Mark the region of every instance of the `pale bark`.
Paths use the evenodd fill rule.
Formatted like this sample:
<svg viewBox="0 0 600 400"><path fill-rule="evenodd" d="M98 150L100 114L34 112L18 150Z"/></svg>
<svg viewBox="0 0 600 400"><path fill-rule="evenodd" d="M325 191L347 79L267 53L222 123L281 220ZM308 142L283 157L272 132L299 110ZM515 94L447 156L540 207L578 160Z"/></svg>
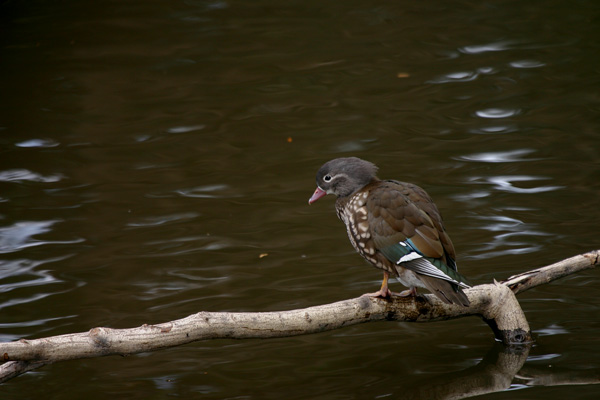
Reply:
<svg viewBox="0 0 600 400"><path fill-rule="evenodd" d="M553 264L512 276L502 283L508 286L516 295L529 289L552 281L583 270L594 268L600 263L600 250L596 250L569 258Z"/></svg>
<svg viewBox="0 0 600 400"><path fill-rule="evenodd" d="M246 339L251 338L272 338L316 333L367 322L386 320L414 322L425 322L438 321L474 315L482 317L491 327L496 338L506 344L525 343L532 341L530 327L514 294L581 270L596 267L600 258L600 249L512 277L501 283L479 285L465 291L471 302L471 306L446 305L432 295L425 295L415 298L394 298L386 300L364 296L328 304L290 311L233 313L227 312L200 312L181 319L159 324L127 329L115 329L99 327L83 332L30 340L22 339L18 341L0 344L0 354L5 362L0 368L0 382L32 368L33 363L40 365L66 360L111 355L125 355L162 349L201 340L224 338Z"/></svg>

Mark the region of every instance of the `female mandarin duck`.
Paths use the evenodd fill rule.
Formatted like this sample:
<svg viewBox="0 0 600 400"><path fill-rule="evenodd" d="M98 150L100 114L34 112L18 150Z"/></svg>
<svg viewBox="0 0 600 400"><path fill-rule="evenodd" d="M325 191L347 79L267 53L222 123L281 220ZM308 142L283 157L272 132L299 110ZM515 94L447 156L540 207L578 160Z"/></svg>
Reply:
<svg viewBox="0 0 600 400"><path fill-rule="evenodd" d="M455 249L444 227L440 213L430 197L423 189L413 184L392 180L381 180L376 177L377 167L372 163L355 157L332 159L320 168L316 176L317 188L309 200L309 205L328 194L337 195L335 206L338 217L345 223L350 241L359 254L376 267L384 270L383 282L379 291L367 295L375 297L388 297L395 294L388 289L388 281L390 274L397 277L400 282L410 288L398 294L402 296L417 295L416 287L426 288L447 304L470 305L469 300L461 288L469 288L464 277L457 272Z"/></svg>

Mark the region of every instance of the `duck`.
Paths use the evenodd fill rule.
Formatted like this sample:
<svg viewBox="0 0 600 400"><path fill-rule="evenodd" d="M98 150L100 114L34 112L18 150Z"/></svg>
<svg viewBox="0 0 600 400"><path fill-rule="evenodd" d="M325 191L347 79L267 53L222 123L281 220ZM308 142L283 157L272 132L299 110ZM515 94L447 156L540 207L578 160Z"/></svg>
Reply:
<svg viewBox="0 0 600 400"><path fill-rule="evenodd" d="M379 290L366 296L383 298L417 296L417 288L427 289L444 303L469 307L470 301L463 289L471 288L468 280L458 273L455 248L446 230L439 210L427 192L416 184L393 180L382 180L377 177L378 166L370 162L356 157L346 157L330 160L321 166L316 175L317 187L307 203L312 204L328 194L336 196L335 209L338 217L345 225L350 242L356 251L373 266L383 271L383 280ZM390 277L394 277L409 289L394 294L388 287Z"/></svg>

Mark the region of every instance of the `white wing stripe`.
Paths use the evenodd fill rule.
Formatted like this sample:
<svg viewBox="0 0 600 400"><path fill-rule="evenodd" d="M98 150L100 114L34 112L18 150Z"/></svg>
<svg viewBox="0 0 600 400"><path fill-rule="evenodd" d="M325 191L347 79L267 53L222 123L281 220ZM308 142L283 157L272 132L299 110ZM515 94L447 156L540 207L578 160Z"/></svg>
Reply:
<svg viewBox="0 0 600 400"><path fill-rule="evenodd" d="M445 280L456 284L463 288L469 288L469 286L452 278L440 270L427 260L421 257L411 260L411 266L415 266L417 268L412 269L416 272L428 276Z"/></svg>
<svg viewBox="0 0 600 400"><path fill-rule="evenodd" d="M401 257L397 262L397 264L398 264L415 260L416 259L421 258L423 257L419 254L415 252L411 252Z"/></svg>

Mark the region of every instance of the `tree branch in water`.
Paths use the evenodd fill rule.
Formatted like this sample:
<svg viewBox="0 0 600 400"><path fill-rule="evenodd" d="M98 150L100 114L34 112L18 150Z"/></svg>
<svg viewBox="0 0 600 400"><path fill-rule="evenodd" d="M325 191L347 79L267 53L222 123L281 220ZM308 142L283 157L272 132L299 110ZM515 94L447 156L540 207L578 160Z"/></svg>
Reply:
<svg viewBox="0 0 600 400"><path fill-rule="evenodd" d="M515 276L503 282L475 286L465 291L471 302L469 307L445 304L432 295L423 295L416 298L395 297L391 299L372 298L364 296L323 305L294 310L273 312L200 312L181 319L154 325L144 325L136 328L120 329L98 327L86 332L68 334L32 340L22 339L18 341L0 344L0 355L5 363L0 366L0 382L42 365L59 361L113 355L126 355L163 349L202 340L225 338L236 339L285 337L322 332L362 323L377 321L433 322L475 315L481 317L492 329L496 339L506 344L532 342L531 330L515 295L529 289L579 271L597 266L600 259L600 249Z"/></svg>

